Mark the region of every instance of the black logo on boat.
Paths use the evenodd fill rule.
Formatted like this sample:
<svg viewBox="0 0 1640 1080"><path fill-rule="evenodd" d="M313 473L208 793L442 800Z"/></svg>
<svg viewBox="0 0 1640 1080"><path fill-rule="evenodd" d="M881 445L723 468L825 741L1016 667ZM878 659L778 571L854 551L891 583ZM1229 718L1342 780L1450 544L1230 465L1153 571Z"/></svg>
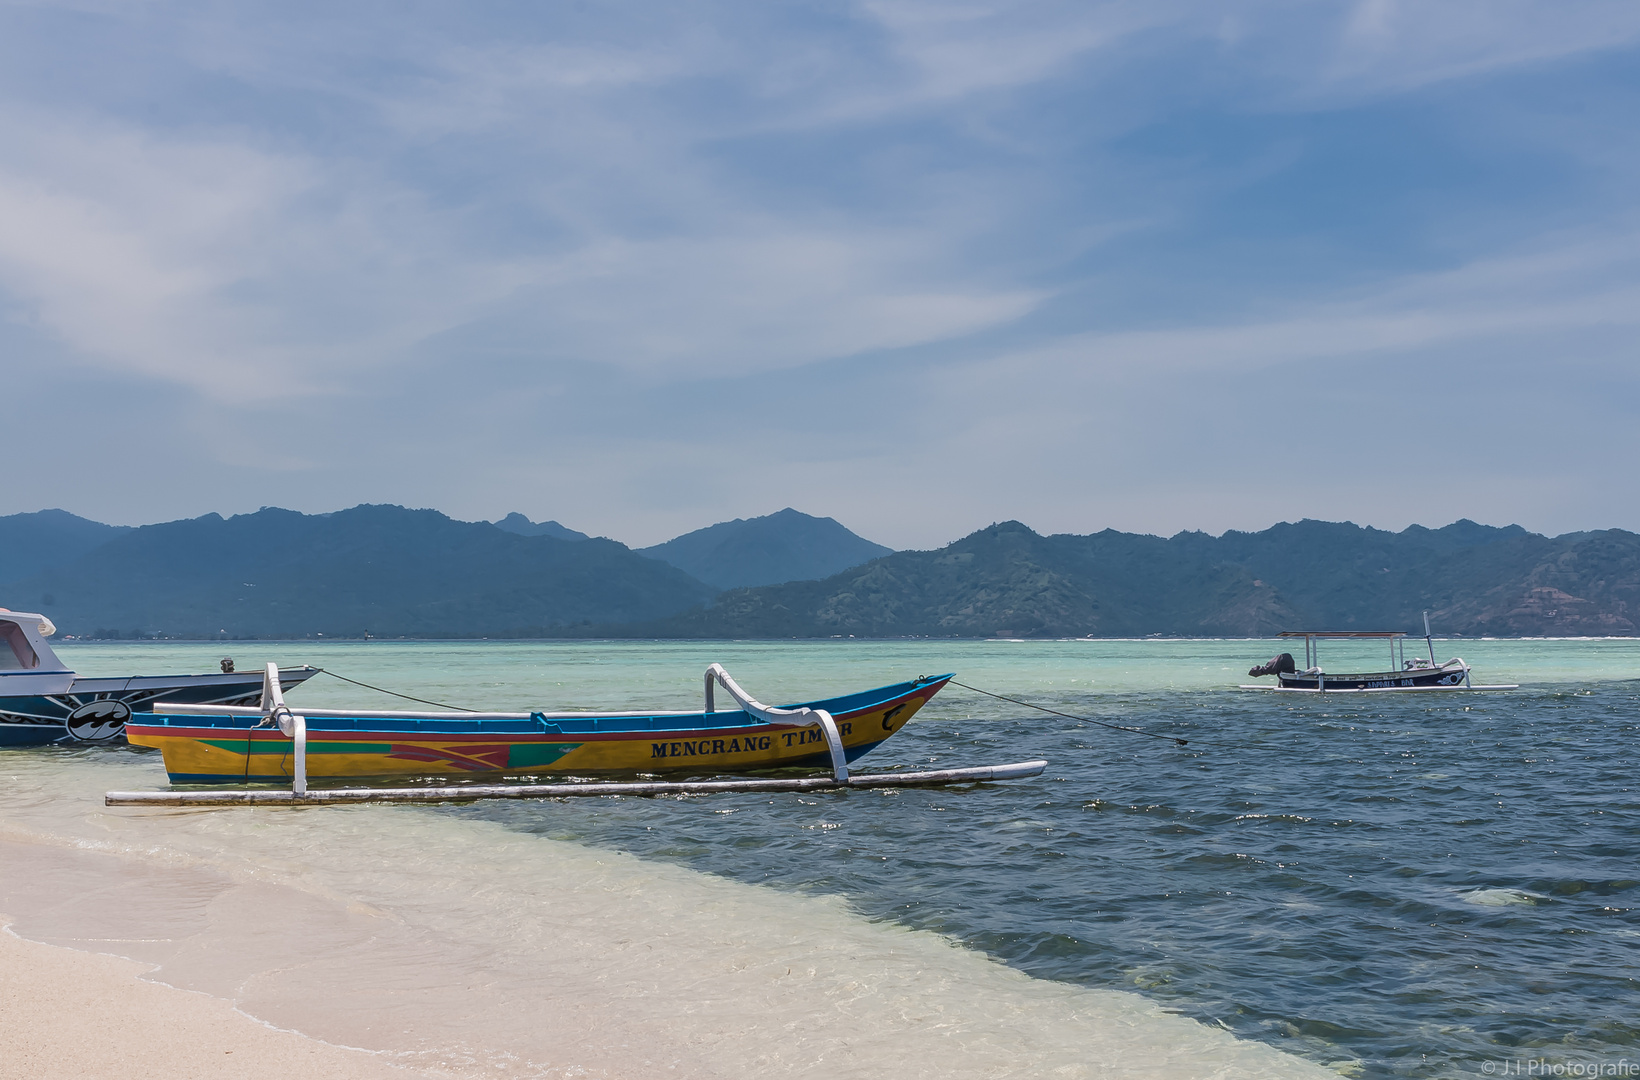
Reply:
<svg viewBox="0 0 1640 1080"><path fill-rule="evenodd" d="M104 742L119 737L132 712L125 702L115 699L106 699L86 703L73 710L65 720L67 731L73 739L88 742Z"/></svg>

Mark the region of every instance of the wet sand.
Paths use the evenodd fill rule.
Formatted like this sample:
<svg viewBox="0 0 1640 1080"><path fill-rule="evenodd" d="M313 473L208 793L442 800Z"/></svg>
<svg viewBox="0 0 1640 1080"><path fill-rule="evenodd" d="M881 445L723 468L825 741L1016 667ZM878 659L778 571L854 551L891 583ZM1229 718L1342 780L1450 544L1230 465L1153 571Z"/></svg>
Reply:
<svg viewBox="0 0 1640 1080"><path fill-rule="evenodd" d="M0 935L0 1055L9 1080L59 1080L64 1077L117 1077L121 1080L253 1080L282 1075L324 1080L408 1080L429 1074L391 1066L368 1052L338 1047L255 1021L223 1000L141 979L151 964L26 941L9 932L10 916L0 915L8 930Z"/></svg>

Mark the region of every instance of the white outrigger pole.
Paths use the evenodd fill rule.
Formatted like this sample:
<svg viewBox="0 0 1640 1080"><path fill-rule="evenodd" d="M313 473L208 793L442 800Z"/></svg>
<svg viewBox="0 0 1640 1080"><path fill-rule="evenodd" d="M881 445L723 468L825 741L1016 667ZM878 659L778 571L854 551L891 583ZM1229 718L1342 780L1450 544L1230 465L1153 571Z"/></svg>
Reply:
<svg viewBox="0 0 1640 1080"><path fill-rule="evenodd" d="M284 701L278 669L275 663L269 662L266 666L261 704L264 715L264 724L276 724L282 734L293 739L294 757L292 792L297 795L304 795L307 791L306 757L307 745L306 717L293 713Z"/></svg>
<svg viewBox="0 0 1640 1080"><path fill-rule="evenodd" d="M483 799L526 799L607 796L647 796L733 792L810 792L831 790L939 786L1027 778L1040 775L1048 764L1043 759L1004 765L899 773L857 774L842 782L832 777L741 779L715 781L595 782L542 784L470 785L429 788L351 788L321 789L299 793L290 791L146 792L108 792L104 803L109 806L303 806L367 803L433 803L473 801Z"/></svg>
<svg viewBox="0 0 1640 1080"><path fill-rule="evenodd" d="M720 664L713 663L706 669L704 689L705 713L715 712L714 683L721 684L747 713L767 723L807 727L816 725L821 727L828 744L835 779L840 784L847 784L849 777L847 761L839 731L832 716L826 710L812 710L806 707L793 710L773 708L762 704L743 691Z"/></svg>

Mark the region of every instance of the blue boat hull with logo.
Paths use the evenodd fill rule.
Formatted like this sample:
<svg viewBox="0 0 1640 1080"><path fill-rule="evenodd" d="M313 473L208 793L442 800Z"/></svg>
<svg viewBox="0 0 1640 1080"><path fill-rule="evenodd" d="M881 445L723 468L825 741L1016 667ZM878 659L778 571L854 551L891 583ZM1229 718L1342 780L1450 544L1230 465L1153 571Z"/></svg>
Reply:
<svg viewBox="0 0 1640 1080"><path fill-rule="evenodd" d="M135 713L149 713L155 701L198 704L247 705L261 701L264 675L261 671L241 672L226 671L213 674L84 678L65 666L45 640L56 630L44 616L0 609L0 748L66 743L107 744L125 742L125 722ZM318 668L306 666L280 670L281 687L286 691L318 673Z"/></svg>
<svg viewBox="0 0 1640 1080"><path fill-rule="evenodd" d="M0 696L0 748L63 743L124 743L124 724L135 713L151 713L153 702L236 705L256 705L260 700L264 683L259 672L214 675L136 676L124 678L76 678L67 690L57 694ZM317 667L281 669L281 686L286 692L319 672ZM0 674L0 688L6 680Z"/></svg>

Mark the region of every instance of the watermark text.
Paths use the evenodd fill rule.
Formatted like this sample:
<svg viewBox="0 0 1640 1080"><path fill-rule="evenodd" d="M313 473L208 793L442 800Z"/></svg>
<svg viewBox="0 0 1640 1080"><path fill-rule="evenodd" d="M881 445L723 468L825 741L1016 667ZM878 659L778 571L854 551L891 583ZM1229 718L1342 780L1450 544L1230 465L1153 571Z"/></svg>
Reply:
<svg viewBox="0 0 1640 1080"><path fill-rule="evenodd" d="M1601 1078L1640 1078L1640 1060L1621 1059L1614 1061L1584 1062L1555 1061L1542 1058L1514 1058L1508 1059L1487 1060L1481 1064L1481 1073L1490 1077Z"/></svg>

